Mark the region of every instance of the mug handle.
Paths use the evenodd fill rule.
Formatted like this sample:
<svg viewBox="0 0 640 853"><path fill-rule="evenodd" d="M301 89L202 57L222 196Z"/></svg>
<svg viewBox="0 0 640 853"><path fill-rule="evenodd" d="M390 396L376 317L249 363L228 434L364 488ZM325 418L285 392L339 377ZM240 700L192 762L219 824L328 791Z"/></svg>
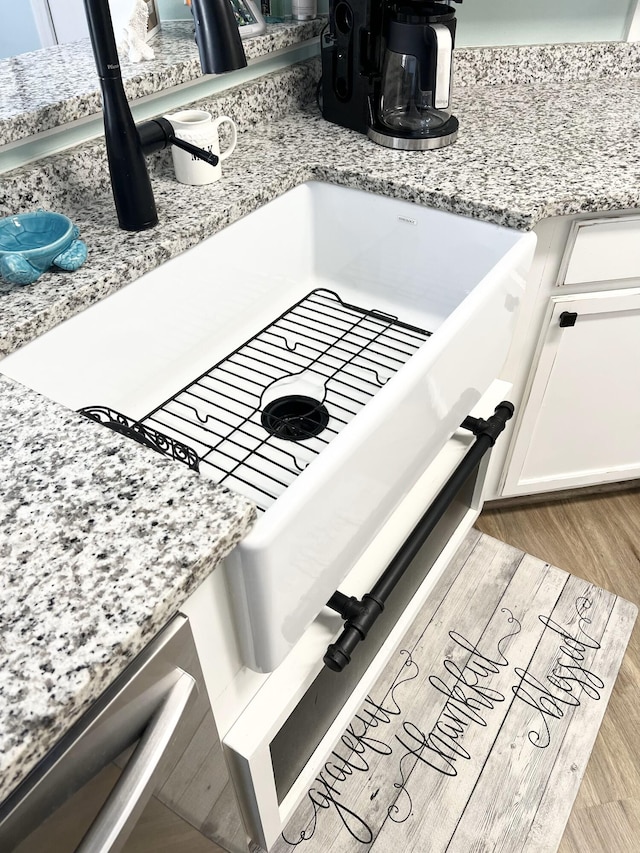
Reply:
<svg viewBox="0 0 640 853"><path fill-rule="evenodd" d="M231 126L231 133L232 131L231 141L228 147L225 151L220 153L219 157L220 161L223 161L229 157L233 152L237 143L237 128L235 122L229 116L219 116L213 123L216 132L221 124L225 122L229 122Z"/></svg>

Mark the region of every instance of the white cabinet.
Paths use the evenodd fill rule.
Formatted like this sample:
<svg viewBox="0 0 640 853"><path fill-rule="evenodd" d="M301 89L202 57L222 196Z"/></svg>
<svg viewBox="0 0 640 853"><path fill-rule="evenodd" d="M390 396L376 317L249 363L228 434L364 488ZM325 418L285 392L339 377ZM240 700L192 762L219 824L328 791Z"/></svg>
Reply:
<svg viewBox="0 0 640 853"><path fill-rule="evenodd" d="M640 287L551 298L524 409L521 415L502 492L504 496L536 493L640 477Z"/></svg>
<svg viewBox="0 0 640 853"><path fill-rule="evenodd" d="M640 279L640 217L636 215L612 217L586 221L575 221L572 226L559 279L561 285L583 284L593 282L601 283L634 279Z"/></svg>
<svg viewBox="0 0 640 853"><path fill-rule="evenodd" d="M501 376L512 384L516 416L508 426L502 447L495 447L487 480L487 501L640 478L640 210L635 209L543 219L534 229L538 240L512 345ZM578 313L576 326L561 328L558 319L563 311Z"/></svg>

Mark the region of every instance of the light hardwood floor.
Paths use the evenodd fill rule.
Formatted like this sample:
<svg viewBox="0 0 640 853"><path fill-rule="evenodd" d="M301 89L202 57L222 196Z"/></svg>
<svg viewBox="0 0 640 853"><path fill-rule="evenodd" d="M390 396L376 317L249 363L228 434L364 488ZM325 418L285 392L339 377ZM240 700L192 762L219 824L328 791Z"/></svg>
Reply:
<svg viewBox="0 0 640 853"><path fill-rule="evenodd" d="M596 495L524 506L493 508L484 512L476 525L482 531L598 585L640 605L640 488L606 495ZM579 793L565 831L558 853L640 853L640 626L636 624Z"/></svg>
<svg viewBox="0 0 640 853"><path fill-rule="evenodd" d="M640 605L640 488L606 495L574 497L526 506L498 506L483 513L476 525L480 530L594 583ZM558 853L640 853L640 628L636 625L578 796ZM152 800L124 849L124 853L223 853L217 846L205 838L156 800ZM20 848L20 853L56 853L73 848L83 833L78 824L78 803L71 803L65 820L55 828L45 825ZM98 809L101 783L113 783L109 767L102 778L83 792L88 805L93 799Z"/></svg>

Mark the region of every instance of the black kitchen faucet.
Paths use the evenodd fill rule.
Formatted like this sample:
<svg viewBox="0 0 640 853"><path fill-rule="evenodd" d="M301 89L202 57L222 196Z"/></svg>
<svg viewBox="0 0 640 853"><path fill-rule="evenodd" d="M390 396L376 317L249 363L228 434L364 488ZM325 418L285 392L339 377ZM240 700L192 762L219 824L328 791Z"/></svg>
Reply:
<svg viewBox="0 0 640 853"><path fill-rule="evenodd" d="M144 156L173 144L214 165L218 162L217 156L176 138L171 123L161 118L135 125L124 91L108 0L84 0L85 9L93 51L101 85L106 147L113 194L120 228L131 231L138 231L154 227L158 221L154 196ZM229 0L191 0L202 73L219 73L244 67L247 63L237 23Z"/></svg>

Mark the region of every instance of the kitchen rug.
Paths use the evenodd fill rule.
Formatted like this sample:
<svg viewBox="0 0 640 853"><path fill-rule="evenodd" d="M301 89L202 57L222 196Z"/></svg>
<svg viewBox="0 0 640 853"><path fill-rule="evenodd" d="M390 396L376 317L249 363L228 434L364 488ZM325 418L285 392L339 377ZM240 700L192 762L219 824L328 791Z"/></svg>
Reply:
<svg viewBox="0 0 640 853"><path fill-rule="evenodd" d="M274 853L353 853L370 848L376 853L463 853L488 850L509 853L538 853L557 850L596 737L638 611L633 604L510 546L472 531L320 772L273 849Z"/></svg>

